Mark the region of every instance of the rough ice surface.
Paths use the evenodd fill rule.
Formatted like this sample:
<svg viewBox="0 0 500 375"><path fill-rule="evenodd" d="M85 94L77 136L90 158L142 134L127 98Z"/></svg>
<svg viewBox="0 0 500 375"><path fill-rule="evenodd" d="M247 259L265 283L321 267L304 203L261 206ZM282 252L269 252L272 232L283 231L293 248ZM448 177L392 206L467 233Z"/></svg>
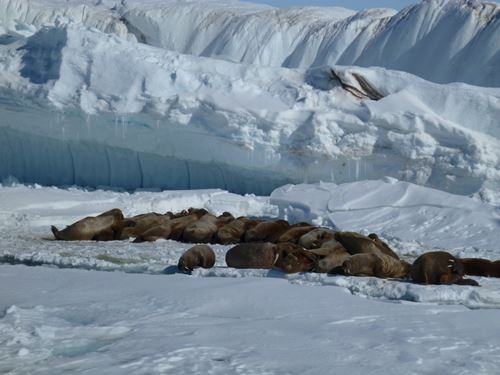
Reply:
<svg viewBox="0 0 500 375"><path fill-rule="evenodd" d="M84 26L85 22L56 22L52 18L66 7L46 13L37 13L36 2L22 3L6 2L2 6L11 6L4 15L23 14L29 25L20 34L17 18L3 20L5 32L0 47L0 101L2 112L0 127L0 178L15 177L20 181L48 185L110 186L132 190L136 188L184 189L203 188L220 188L240 193L269 194L274 188L287 183L326 181L339 183L387 176L456 193L489 198L488 192L498 190L500 178L500 127L500 89L478 87L460 83L442 84L432 83L407 73L379 68L334 67L324 66L305 70L242 64L189 55L129 40L119 33L107 33ZM345 84L358 88L360 78L384 97L377 101L358 97L341 86L335 75ZM101 15L102 5L83 6L88 22ZM156 8L157 3L147 3L143 9ZM179 2L168 6L188 7L187 3ZM426 7L441 3L425 2ZM53 21L56 25L40 27ZM246 9L251 6L234 3Z"/></svg>
<svg viewBox="0 0 500 375"><path fill-rule="evenodd" d="M217 260L215 268L195 270L192 275L175 274L175 266L182 252L192 245L171 241L137 244L126 241L97 242L89 241L61 242L51 240L50 225L64 226L84 216L96 214L113 207L120 207L127 216L149 211L178 210L192 206L203 207L217 214L229 209L237 215L282 217L302 209L302 220L329 216L342 229L374 230L408 261L437 246L458 255L498 259L499 212L493 207L468 198L402 182L388 179L384 181L365 181L340 185L326 184L287 186L273 192L272 197L242 196L219 190L121 193L100 190L92 191L17 185L0 187L0 339L0 372L14 375L30 373L45 374L92 373L147 374L180 373L193 374L307 374L330 373L332 368L347 373L399 374L404 373L426 374L440 372L494 374L500 364L500 343L496 328L500 298L498 279L477 277L481 287L459 286L425 286L399 280L335 276L308 273L291 275L269 270L239 270L226 267L224 256L229 246L215 245ZM398 198L391 204L386 204L389 194Z"/></svg>

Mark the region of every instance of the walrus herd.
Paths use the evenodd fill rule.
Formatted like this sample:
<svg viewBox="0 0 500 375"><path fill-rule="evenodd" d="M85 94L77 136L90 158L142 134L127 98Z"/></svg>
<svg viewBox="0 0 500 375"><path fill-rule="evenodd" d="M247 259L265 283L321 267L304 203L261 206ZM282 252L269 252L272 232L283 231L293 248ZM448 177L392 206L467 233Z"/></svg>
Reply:
<svg viewBox="0 0 500 375"><path fill-rule="evenodd" d="M134 239L134 243L167 239L197 244L186 251L178 261L178 270L188 273L199 267L213 268L217 257L209 244L236 245L227 251L225 259L228 267L239 268L278 269L287 273L310 272L386 278L411 279L414 283L427 284L453 284L479 286L475 280L463 278L467 275L491 277L500 277L500 261L472 258L458 259L448 252L436 251L423 254L411 264L403 260L383 241L374 233L365 236L359 233L314 226L308 223L291 224L285 220L262 220L245 217L235 217L227 211L218 217L203 209L192 208L176 213L148 213L126 218L120 209L115 208L94 217L86 217L59 231L55 226L51 227L55 239L68 241L81 240L105 241Z"/></svg>

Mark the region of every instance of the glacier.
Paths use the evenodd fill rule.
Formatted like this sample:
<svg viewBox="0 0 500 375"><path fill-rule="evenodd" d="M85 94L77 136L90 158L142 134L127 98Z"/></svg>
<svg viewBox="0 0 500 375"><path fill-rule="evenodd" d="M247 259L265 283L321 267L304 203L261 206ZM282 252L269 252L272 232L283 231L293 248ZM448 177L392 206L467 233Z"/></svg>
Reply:
<svg viewBox="0 0 500 375"><path fill-rule="evenodd" d="M76 1L6 0L0 4L0 23L4 28L21 34L48 25L54 26L70 22L98 29L106 33L113 33L123 38L182 53L250 64L306 69L314 66L337 65L377 66L408 72L437 83L463 82L476 85L498 87L500 83L498 71L500 62L500 8L497 3L477 0L426 0L397 12L390 9L370 9L358 12L337 7L310 7L278 9L267 6L228 0L191 1L135 0Z"/></svg>
<svg viewBox="0 0 500 375"><path fill-rule="evenodd" d="M21 182L63 186L113 187L129 190L219 188L234 192L267 195L283 184L321 181L342 183L386 176L451 192L494 200L500 183L500 89L460 83L438 84L405 72L376 67L367 68L332 64L346 60L314 58L316 62L287 64L272 60L246 60L224 51L225 58L175 45L181 40L206 51L197 37L188 33L198 30L206 43L217 35L193 26L198 21L210 29L224 26L225 31L239 17L270 25L269 14L305 32L322 21L333 27L340 21L359 27L368 19L394 17L388 23L415 25L412 13L432 9L435 23L445 11L447 20L463 13L481 36L497 24L497 5L472 1L427 1L396 14L388 10L375 10L358 13L338 8L295 8L282 10L233 1L177 2L52 1L48 2L11 0L0 3L0 180L13 178ZM153 24L167 15L179 18L188 30L178 29L175 39L167 32L172 23ZM256 41L233 30L230 43L249 47ZM482 55L498 52L498 37L491 44L480 42ZM299 37L284 29L267 33L297 41ZM279 48L259 42L266 52L273 55ZM252 32L241 19L240 32ZM304 45L300 56L312 56ZM147 37L154 30L157 40ZM486 74L487 68L473 67ZM247 56L259 56L253 50Z"/></svg>

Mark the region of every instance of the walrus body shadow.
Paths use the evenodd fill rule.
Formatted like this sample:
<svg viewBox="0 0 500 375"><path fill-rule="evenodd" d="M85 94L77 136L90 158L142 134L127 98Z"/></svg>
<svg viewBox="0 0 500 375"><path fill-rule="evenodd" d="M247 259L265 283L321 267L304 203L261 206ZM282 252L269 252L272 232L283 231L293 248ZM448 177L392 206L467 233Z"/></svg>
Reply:
<svg viewBox="0 0 500 375"><path fill-rule="evenodd" d="M100 233L103 232L102 238L109 238L111 232L113 234L113 226L124 219L123 212L119 209L115 208L94 217L86 217L66 227L65 229L59 230L54 226L51 227L52 232L56 240L73 241L82 240L93 240L95 236L99 236ZM111 240L115 236L111 233Z"/></svg>
<svg viewBox="0 0 500 375"><path fill-rule="evenodd" d="M206 245L195 245L183 253L178 262L178 270L184 273L189 273L195 269L200 267L208 269L213 267L216 260L216 256L213 250L210 246Z"/></svg>
<svg viewBox="0 0 500 375"><path fill-rule="evenodd" d="M471 279L464 279L464 266L460 260L449 253L444 251L437 251L433 252L424 253L415 260L411 268L410 276L413 281L420 284L443 284L448 285L453 284L479 286L477 282Z"/></svg>

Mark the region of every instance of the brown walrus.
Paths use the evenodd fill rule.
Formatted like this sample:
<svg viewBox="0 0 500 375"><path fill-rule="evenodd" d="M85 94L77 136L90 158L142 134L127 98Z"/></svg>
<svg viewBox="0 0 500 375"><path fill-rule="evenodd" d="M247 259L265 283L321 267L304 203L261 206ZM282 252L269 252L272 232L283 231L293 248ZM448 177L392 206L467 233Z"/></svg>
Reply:
<svg viewBox="0 0 500 375"><path fill-rule="evenodd" d="M486 259L476 258L464 258L460 260L463 266L465 275L481 276L486 277L493 277L497 278L500 277L500 261L491 261Z"/></svg>
<svg viewBox="0 0 500 375"><path fill-rule="evenodd" d="M178 264L178 268L181 272L188 273L195 269L200 267L208 269L213 267L215 263L216 257L214 252L212 248L207 245L196 245L186 250L180 258Z"/></svg>
<svg viewBox="0 0 500 375"><path fill-rule="evenodd" d="M336 232L335 230L327 228L316 228L300 237L298 244L307 249L317 248L321 247L323 243L333 239Z"/></svg>
<svg viewBox="0 0 500 375"><path fill-rule="evenodd" d="M235 246L228 250L226 254L226 263L228 267L243 269L251 268L260 269L273 269L279 257L279 253L275 244L267 242L263 243L242 243Z"/></svg>
<svg viewBox="0 0 500 375"><path fill-rule="evenodd" d="M155 241L159 239L166 239L179 240L182 236L184 229L190 224L198 220L201 216L208 212L204 210L195 210L192 214L175 216L175 218L171 219L165 223L151 228L144 232L140 235L135 238L134 243L146 242L146 241L150 242Z"/></svg>
<svg viewBox="0 0 500 375"><path fill-rule="evenodd" d="M217 217L209 213L207 213L197 220L187 225L184 230L182 235L182 239L184 242L197 243L210 243L214 235L217 231L218 227L217 225L218 219Z"/></svg>
<svg viewBox="0 0 500 375"><path fill-rule="evenodd" d="M380 253L358 253L347 258L342 265L344 275L357 276L373 276L381 278L404 278L410 273L411 265L405 261L401 261L390 256Z"/></svg>
<svg viewBox="0 0 500 375"><path fill-rule="evenodd" d="M462 262L449 253L444 251L435 251L422 254L416 259L412 265L410 275L412 280L417 283L424 284L452 284L469 285L478 286L477 282L471 279L463 279L464 269Z"/></svg>
<svg viewBox="0 0 500 375"><path fill-rule="evenodd" d="M276 243L282 234L290 228L290 224L284 220L278 220L274 221L264 221L258 224L251 229L247 230L244 236L244 242L269 242Z"/></svg>
<svg viewBox="0 0 500 375"><path fill-rule="evenodd" d="M298 243L299 239L304 235L315 229L315 227L310 225L306 223L296 224L292 225L289 229L280 236L277 242L280 243L285 242Z"/></svg>
<svg viewBox="0 0 500 375"><path fill-rule="evenodd" d="M86 217L68 226L62 230L58 230L55 226L51 226L51 229L57 241L58 240L72 241L81 240L91 240L100 233L110 230L116 224L124 219L123 212L119 209L115 208L94 217Z"/></svg>
<svg viewBox="0 0 500 375"><path fill-rule="evenodd" d="M395 259L400 259L388 246L383 246L380 240L374 240L370 238L359 233L353 232L336 232L335 235L335 239L340 242L349 253L353 255L358 254L364 253L385 254Z"/></svg>
<svg viewBox="0 0 500 375"><path fill-rule="evenodd" d="M396 252L393 251L388 245L388 244L380 239L377 234L373 233L369 233L368 237L373 240L382 252L394 258L399 259L399 257Z"/></svg>
<svg viewBox="0 0 500 375"><path fill-rule="evenodd" d="M305 249L297 244L289 242L290 243L279 243L275 245L278 258L273 268L278 268L287 273L309 272L314 271L318 258L314 253Z"/></svg>
<svg viewBox="0 0 500 375"><path fill-rule="evenodd" d="M346 259L350 257L351 255L340 243L335 240L331 240L324 243L321 248L317 249L310 249L310 251L317 255L318 259L315 268L315 272L322 273L338 273L341 271L340 268Z"/></svg>
<svg viewBox="0 0 500 375"><path fill-rule="evenodd" d="M219 228L214 238L214 243L224 244L228 244L239 243L246 231L250 229L259 223L259 222L242 216L226 224Z"/></svg>
<svg viewBox="0 0 500 375"><path fill-rule="evenodd" d="M116 239L121 240L125 240L132 237L136 237L140 235L150 228L160 225L164 224L171 219L171 215L164 215L157 213L152 212L152 213L141 214L129 218L125 218L123 221L118 224L118 229L116 235Z"/></svg>

